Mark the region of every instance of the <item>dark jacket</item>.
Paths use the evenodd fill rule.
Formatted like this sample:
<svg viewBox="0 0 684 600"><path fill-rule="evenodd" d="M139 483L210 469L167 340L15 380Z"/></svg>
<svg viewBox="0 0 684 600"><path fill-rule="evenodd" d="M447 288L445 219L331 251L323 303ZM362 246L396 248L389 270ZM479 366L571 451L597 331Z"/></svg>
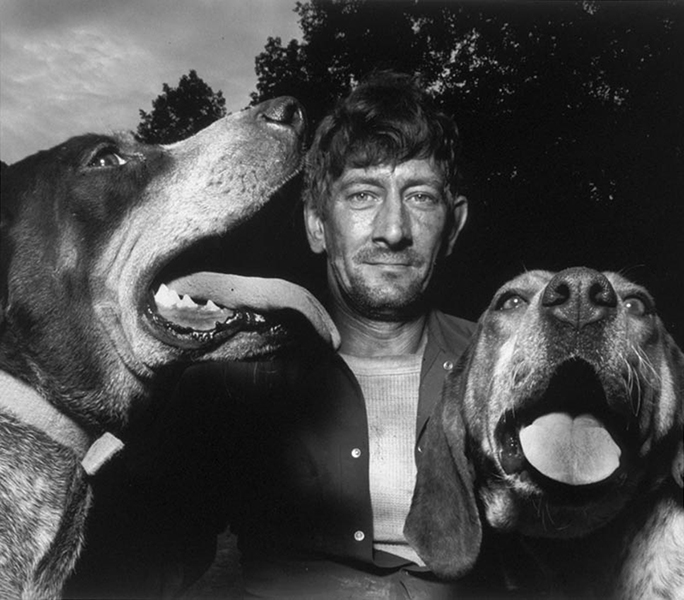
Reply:
<svg viewBox="0 0 684 600"><path fill-rule="evenodd" d="M263 557L306 559L319 556L369 569L405 565L405 560L372 550L372 514L368 476L368 430L364 400L358 382L343 360L328 349L308 347L290 351L271 361L207 364L187 369L175 396L163 395L164 411L127 445L126 451L94 480L96 502L89 521L88 543L69 589L84 598L93 590L107 590L114 596L150 597L162 590L182 586L201 576L214 559L217 535L229 525L238 535L244 563L257 564ZM434 311L429 317L427 346L424 354L416 429L416 458L420 457L421 436L448 372L455 366L475 327L469 322Z"/></svg>
<svg viewBox="0 0 684 600"><path fill-rule="evenodd" d="M220 430L207 435L207 427L195 434L196 441L206 445L202 455L215 462L207 453L221 454L226 462L204 481L198 481L196 491L219 478L223 481L204 497L226 508L223 515L239 538L243 556L308 552L378 564L389 559L373 553L373 527L368 472L368 428L364 400L357 380L340 356L331 352L318 351L306 356L266 363L221 364L196 367L186 375L181 393L195 398L191 401L199 411L218 406L221 416L211 424ZM435 311L429 316L427 345L424 353L416 428L416 459L420 456L422 435L433 406L439 397L446 376L464 350L475 326L470 322Z"/></svg>

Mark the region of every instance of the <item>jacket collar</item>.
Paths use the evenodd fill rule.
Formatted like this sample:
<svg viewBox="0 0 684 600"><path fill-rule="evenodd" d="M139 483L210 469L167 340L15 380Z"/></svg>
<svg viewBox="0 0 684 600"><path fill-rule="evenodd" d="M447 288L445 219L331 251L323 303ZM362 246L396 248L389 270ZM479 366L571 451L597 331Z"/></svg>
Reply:
<svg viewBox="0 0 684 600"><path fill-rule="evenodd" d="M416 428L416 440L418 440L434 407L441 396L446 377L455 367L459 358L467 346L472 330L461 325L466 321L450 317L439 311L433 310L428 317L428 340L424 355L421 376L421 383ZM468 325L474 327L474 323Z"/></svg>

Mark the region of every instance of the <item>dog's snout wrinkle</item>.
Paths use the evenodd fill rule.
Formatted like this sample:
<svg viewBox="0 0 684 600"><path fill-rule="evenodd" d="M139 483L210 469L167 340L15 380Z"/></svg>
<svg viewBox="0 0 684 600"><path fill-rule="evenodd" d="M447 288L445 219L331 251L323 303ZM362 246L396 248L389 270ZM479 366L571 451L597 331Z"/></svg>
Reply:
<svg viewBox="0 0 684 600"><path fill-rule="evenodd" d="M261 104L262 110L258 113L258 117L270 122L292 127L298 135L302 134L306 127L306 118L304 110L300 103L295 98L284 96Z"/></svg>
<svg viewBox="0 0 684 600"><path fill-rule="evenodd" d="M616 311L618 301L616 292L610 282L603 274L593 270L581 267L576 267L559 272L553 277L544 290L541 300L541 309L558 321L572 325L579 328L605 319Z"/></svg>

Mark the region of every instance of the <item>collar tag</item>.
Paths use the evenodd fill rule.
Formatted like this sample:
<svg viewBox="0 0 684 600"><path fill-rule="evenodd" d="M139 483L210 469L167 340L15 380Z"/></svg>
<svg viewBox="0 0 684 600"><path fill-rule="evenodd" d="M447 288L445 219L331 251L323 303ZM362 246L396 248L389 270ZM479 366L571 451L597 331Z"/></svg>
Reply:
<svg viewBox="0 0 684 600"><path fill-rule="evenodd" d="M81 463L84 469L89 476L93 475L105 464L119 452L120 452L124 445L122 441L109 432L106 432L96 440L95 440L88 450Z"/></svg>
<svg viewBox="0 0 684 600"><path fill-rule="evenodd" d="M90 445L90 437L84 429L70 417L60 411L30 386L16 377L0 370L0 406L17 419L42 431L55 441L69 448L79 457L83 456L81 464L88 475L94 474L123 448L123 442L107 431Z"/></svg>

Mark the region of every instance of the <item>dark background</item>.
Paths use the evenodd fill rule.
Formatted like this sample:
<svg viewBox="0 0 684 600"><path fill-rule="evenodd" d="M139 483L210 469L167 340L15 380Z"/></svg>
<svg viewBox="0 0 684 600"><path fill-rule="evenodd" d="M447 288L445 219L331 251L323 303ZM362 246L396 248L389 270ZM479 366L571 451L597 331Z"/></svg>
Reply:
<svg viewBox="0 0 684 600"><path fill-rule="evenodd" d="M298 4L303 40L286 42L270 38L255 63L259 81L252 103L285 94L296 96L305 106L313 126L350 86L375 68L392 68L420 75L440 106L457 120L463 139L464 192L470 202L470 218L452 256L443 267L444 284L440 289L440 304L445 310L474 319L483 311L495 289L522 270L538 268L554 270L580 265L617 271L646 286L654 294L660 314L681 346L684 342L684 321L681 298L684 287L684 2L328 2L316 1ZM281 232L267 239L275 243L274 264L299 281L320 290L322 266L308 253L294 205Z"/></svg>
<svg viewBox="0 0 684 600"><path fill-rule="evenodd" d="M526 268L560 269L578 265L619 271L649 288L671 333L684 346L684 320L681 297L684 290L684 2L363 2L314 2L298 3L302 41L269 39L255 63L258 82L251 104L282 95L297 97L307 109L312 130L338 97L373 69L388 68L419 74L439 105L456 119L463 137L463 189L470 202L470 218L452 256L441 267L443 277L438 292L440 306L448 312L476 320L500 285ZM309 251L304 235L299 198L301 179L296 179L260 217L261 232L248 235L247 267L266 274L290 278L321 294L324 287L324 262ZM100 483L90 547L81 564L80 576L102 576L101 565L117 566L131 561L131 546L145 553L140 533L154 505L148 498L141 502L114 476ZM206 125L202 105L217 118L226 112L220 98L192 72L180 84L181 95L167 85L152 113L142 113L140 136L167 141L165 110L185 111L195 124L170 133L174 140ZM228 536L221 548L229 572L234 572L234 541ZM113 522L122 541L111 544Z"/></svg>
<svg viewBox="0 0 684 600"><path fill-rule="evenodd" d="M647 287L655 297L659 312L680 346L684 345L684 321L681 298L684 288L684 5L683 1L425 1L314 0L296 3L302 40L269 39L255 61L257 84L251 105L282 95L296 96L307 109L311 135L322 116L357 82L375 69L392 69L418 74L440 107L455 118L462 135L463 191L469 200L469 220L453 254L443 266L438 303L445 311L476 320L500 285L523 270L539 268L554 270L580 265L620 272ZM284 198L263 217L264 233L250 236L252 244L243 252L258 273L287 277L321 292L324 286L324 264L309 252L302 229L298 182L285 189ZM165 83L150 112L141 110L137 136L145 142L167 143L187 137L226 113L225 99L192 70L174 88Z"/></svg>

